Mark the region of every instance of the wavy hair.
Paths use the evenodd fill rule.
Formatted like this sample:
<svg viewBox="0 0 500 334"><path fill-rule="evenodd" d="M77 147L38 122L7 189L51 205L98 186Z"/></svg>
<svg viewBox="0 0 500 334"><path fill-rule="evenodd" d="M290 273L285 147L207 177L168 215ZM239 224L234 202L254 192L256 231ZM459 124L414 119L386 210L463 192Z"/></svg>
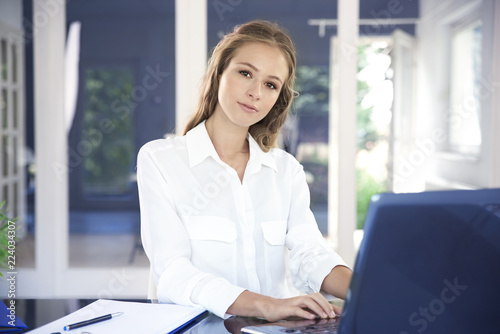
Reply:
<svg viewBox="0 0 500 334"><path fill-rule="evenodd" d="M211 116L215 109L218 101L218 93L220 81L220 76L227 67L234 55L235 51L246 43L255 42L265 43L269 45L278 47L283 53L287 62L289 72L280 92L278 99L266 117L249 127L249 132L264 152L268 152L270 148L277 146L279 132L286 120L292 102L296 94L293 88L295 77L296 60L294 44L286 32L277 24L266 21L256 20L235 27L232 32L224 36L214 49L210 58L205 75L202 82L199 100L194 113L188 121L184 130L184 134Z"/></svg>

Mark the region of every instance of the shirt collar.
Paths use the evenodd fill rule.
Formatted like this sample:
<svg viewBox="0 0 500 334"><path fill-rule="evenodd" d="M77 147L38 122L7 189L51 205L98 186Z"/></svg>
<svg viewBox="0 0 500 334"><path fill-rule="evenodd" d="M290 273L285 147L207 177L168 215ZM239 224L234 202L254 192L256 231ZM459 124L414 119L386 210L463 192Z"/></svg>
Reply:
<svg viewBox="0 0 500 334"><path fill-rule="evenodd" d="M205 126L205 121L204 121L186 133L186 143L190 167L194 167L203 161L209 156L213 157L217 161L221 161L212 143Z"/></svg>
<svg viewBox="0 0 500 334"><path fill-rule="evenodd" d="M215 149L209 136L205 126L205 120L186 133L186 143L190 167L194 167L204 161L207 157L211 157L215 160L221 163L222 162ZM252 136L248 133L247 138L249 142L250 155L249 162L265 165L277 172L277 166L275 161L271 154L263 152L259 145Z"/></svg>
<svg viewBox="0 0 500 334"><path fill-rule="evenodd" d="M272 155L268 152L267 153L263 151L262 150L259 145L252 136L248 132L247 138L249 142L250 154L249 162L250 161L254 161L263 165L265 165L271 168L276 172L278 171L276 163Z"/></svg>

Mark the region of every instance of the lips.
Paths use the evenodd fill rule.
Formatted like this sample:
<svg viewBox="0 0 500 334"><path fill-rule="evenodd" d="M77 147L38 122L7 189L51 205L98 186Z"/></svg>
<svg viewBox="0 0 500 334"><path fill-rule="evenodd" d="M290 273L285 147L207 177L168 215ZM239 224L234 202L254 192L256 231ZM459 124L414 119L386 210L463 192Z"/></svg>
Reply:
<svg viewBox="0 0 500 334"><path fill-rule="evenodd" d="M250 113L254 113L258 112L257 108L251 105L246 104L237 102L238 103L242 109L246 112Z"/></svg>

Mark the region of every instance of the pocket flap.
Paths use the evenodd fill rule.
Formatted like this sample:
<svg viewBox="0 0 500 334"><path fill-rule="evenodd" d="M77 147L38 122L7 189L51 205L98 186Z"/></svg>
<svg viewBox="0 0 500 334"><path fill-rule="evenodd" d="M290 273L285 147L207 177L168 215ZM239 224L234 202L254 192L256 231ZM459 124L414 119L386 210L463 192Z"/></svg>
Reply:
<svg viewBox="0 0 500 334"><path fill-rule="evenodd" d="M269 244L274 245L285 245L286 234L287 222L286 220L280 220L278 221L272 221L262 222L261 224L263 232L264 238Z"/></svg>

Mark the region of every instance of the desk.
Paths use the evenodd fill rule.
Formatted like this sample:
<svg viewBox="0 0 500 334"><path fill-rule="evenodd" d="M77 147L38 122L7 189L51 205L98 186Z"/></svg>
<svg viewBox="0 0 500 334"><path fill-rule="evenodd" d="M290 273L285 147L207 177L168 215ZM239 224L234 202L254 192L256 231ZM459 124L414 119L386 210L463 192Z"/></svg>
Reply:
<svg viewBox="0 0 500 334"><path fill-rule="evenodd" d="M49 323L75 311L95 301L97 299L16 299L16 315L28 326L28 330L21 333L25 333ZM235 334L239 333L242 327L258 324L265 323L265 320L255 318L235 317L225 320L218 317L213 314L209 314L198 323L184 330L182 333L187 334L196 334L200 333L207 334L221 334L228 333ZM136 302L152 302L143 298L142 300L129 300ZM8 300L3 301L8 303ZM74 332L77 334L81 332Z"/></svg>

